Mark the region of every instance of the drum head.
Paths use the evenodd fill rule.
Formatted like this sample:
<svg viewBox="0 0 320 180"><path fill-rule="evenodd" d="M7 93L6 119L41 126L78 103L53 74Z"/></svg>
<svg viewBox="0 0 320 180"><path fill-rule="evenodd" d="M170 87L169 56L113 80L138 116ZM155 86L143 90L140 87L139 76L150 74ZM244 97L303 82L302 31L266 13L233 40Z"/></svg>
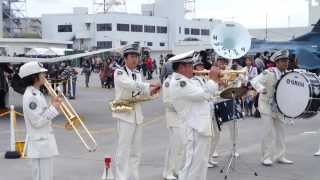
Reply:
<svg viewBox="0 0 320 180"><path fill-rule="evenodd" d="M310 95L310 91L307 79L306 79L302 73L295 72L291 72L282 77L282 78L278 83L276 90L276 101L279 109L281 113L282 113L288 117L292 118L296 118L303 114L304 112L307 108L309 103Z"/></svg>

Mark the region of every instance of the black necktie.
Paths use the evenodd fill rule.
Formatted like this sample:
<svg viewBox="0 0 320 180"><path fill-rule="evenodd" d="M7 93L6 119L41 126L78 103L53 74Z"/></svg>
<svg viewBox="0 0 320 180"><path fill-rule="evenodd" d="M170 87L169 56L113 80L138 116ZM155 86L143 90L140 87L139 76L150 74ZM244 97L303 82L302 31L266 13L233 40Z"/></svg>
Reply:
<svg viewBox="0 0 320 180"><path fill-rule="evenodd" d="M138 92L132 91L132 97L135 97L140 95L140 91ZM132 73L132 77L135 82L137 78L135 73Z"/></svg>
<svg viewBox="0 0 320 180"><path fill-rule="evenodd" d="M134 73L132 73L132 76L133 80L136 80L136 74Z"/></svg>

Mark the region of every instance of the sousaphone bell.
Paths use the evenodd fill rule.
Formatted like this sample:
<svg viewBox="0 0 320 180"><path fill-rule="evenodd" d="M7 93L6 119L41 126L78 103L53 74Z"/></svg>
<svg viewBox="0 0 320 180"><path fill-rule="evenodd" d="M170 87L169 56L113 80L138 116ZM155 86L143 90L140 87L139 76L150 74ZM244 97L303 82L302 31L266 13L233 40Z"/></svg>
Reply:
<svg viewBox="0 0 320 180"><path fill-rule="evenodd" d="M217 25L212 31L211 36L211 43L213 48L217 55L229 60L229 69L231 68L232 60L240 58L246 54L250 50L251 44L251 37L249 33L246 28L239 24L234 22L226 22ZM229 99L242 97L246 93L246 89L242 87L232 87L232 86L224 89L220 95L222 98ZM234 84L240 84L238 83L231 83Z"/></svg>

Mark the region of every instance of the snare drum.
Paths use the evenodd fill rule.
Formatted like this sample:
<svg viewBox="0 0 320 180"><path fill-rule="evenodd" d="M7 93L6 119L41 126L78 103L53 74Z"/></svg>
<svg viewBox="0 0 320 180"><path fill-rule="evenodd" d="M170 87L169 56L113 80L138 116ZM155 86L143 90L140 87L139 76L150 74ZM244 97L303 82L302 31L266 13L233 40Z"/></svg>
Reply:
<svg viewBox="0 0 320 180"><path fill-rule="evenodd" d="M280 79L276 86L275 98L279 111L287 117L292 118L309 118L317 114L317 112L320 106L320 78L314 73L294 71L286 74Z"/></svg>

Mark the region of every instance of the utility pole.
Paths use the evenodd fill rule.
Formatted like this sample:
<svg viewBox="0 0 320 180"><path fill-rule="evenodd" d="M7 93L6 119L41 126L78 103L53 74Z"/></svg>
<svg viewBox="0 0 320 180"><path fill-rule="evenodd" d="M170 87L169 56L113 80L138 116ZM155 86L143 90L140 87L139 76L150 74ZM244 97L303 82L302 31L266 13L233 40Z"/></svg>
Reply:
<svg viewBox="0 0 320 180"><path fill-rule="evenodd" d="M268 38L268 13L266 13L266 20L265 33L265 39L267 42Z"/></svg>
<svg viewBox="0 0 320 180"><path fill-rule="evenodd" d="M104 0L104 5L103 3L104 7L104 15L106 12L106 0Z"/></svg>

